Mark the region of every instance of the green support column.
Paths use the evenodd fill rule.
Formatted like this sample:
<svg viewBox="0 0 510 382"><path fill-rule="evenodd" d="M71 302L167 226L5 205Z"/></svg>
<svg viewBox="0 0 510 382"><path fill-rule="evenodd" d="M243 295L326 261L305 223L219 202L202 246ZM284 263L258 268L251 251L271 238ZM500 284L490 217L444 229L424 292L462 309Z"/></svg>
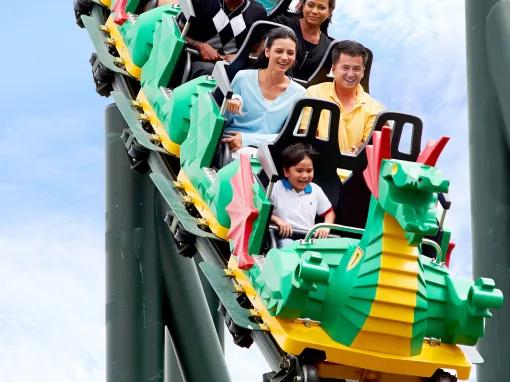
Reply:
<svg viewBox="0 0 510 382"><path fill-rule="evenodd" d="M164 220L168 207L148 176L135 173L130 168L124 145L120 137L122 132L127 126L116 106L110 105L106 111L107 168L106 173L107 194L106 199L107 303L106 312L107 336L107 382L182 381L195 382L226 382L230 380L222 350L222 325L216 331L214 323L219 315L214 313L214 322L209 309L208 299L212 308L217 305L217 299L214 295L206 298L194 260L178 255L172 235ZM165 343L165 324L171 336Z"/></svg>
<svg viewBox="0 0 510 382"><path fill-rule="evenodd" d="M494 278L497 286L508 297L510 293L510 98L510 1L484 0L466 0L467 58L468 82L471 194L474 270L475 277L484 276ZM478 347L480 352L485 359L485 363L477 368L478 381L483 382L505 381L510 377L510 363L507 358L510 351L510 327L507 322L510 315L510 304L506 303L501 310L494 312L494 318L487 322L486 333Z"/></svg>
<svg viewBox="0 0 510 382"><path fill-rule="evenodd" d="M163 381L163 353L164 329L162 311L162 291L160 283L161 276L154 239L154 231L151 217L154 201L154 188L149 178L135 173L130 169L124 145L120 137L123 129L128 128L116 106L111 105L106 108L106 300L107 382L122 382Z"/></svg>
<svg viewBox="0 0 510 382"><path fill-rule="evenodd" d="M167 298L171 305L165 318L165 323L169 329L173 344L184 380L191 382L226 382L230 380L222 350L222 345L217 333L201 283L197 268L193 259L174 255L177 251L174 241L167 226L163 223L156 226L158 249L161 253L160 257L163 281ZM165 200L160 196L157 204L155 221L163 222L167 209Z"/></svg>
<svg viewBox="0 0 510 382"><path fill-rule="evenodd" d="M165 328L165 371L164 382L185 382L182 377L179 364L177 359L171 337L168 328Z"/></svg>
<svg viewBox="0 0 510 382"><path fill-rule="evenodd" d="M216 330L217 335L219 339L222 350L224 350L224 333L225 325L223 315L219 311L220 300L212 287L202 271L198 268L200 262L204 261L198 254L194 256L196 267L197 267L200 280L208 305L209 310Z"/></svg>

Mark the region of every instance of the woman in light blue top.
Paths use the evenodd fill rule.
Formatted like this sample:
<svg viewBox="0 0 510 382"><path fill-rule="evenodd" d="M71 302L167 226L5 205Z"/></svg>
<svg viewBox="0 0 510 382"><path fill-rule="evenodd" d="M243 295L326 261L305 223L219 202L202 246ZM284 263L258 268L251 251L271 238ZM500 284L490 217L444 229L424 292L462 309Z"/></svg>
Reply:
<svg viewBox="0 0 510 382"><path fill-rule="evenodd" d="M261 62L262 69L256 70L242 70L237 73L232 82L232 88L235 95L227 103L228 117L225 136L222 141L229 144L230 150L234 152L246 146L257 146L263 142L270 142L274 140L281 129L294 103L305 95L305 89L285 75L294 63L296 54L296 36L289 28L276 28L269 33Z"/></svg>

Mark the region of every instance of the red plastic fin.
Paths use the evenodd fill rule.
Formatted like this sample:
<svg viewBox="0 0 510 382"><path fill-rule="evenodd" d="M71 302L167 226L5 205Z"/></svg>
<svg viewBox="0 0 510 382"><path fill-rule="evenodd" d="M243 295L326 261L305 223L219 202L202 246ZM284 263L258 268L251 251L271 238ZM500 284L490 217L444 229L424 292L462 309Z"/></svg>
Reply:
<svg viewBox="0 0 510 382"><path fill-rule="evenodd" d="M228 238L232 240L234 244L233 254L238 257L238 265L240 269L249 269L253 266L254 262L253 258L249 255L248 251L250 234L252 233L253 223L258 215L258 211L255 207L253 201L253 186L254 182L250 162L250 156L247 154L241 154L239 161L239 171L231 178L231 182L233 190L233 197L226 210L231 220L231 225L228 234Z"/></svg>
<svg viewBox="0 0 510 382"><path fill-rule="evenodd" d="M425 147L419 155L416 162L431 166L435 166L438 159L442 151L446 145L450 138L443 135L439 140L435 141L433 140L429 141Z"/></svg>
<svg viewBox="0 0 510 382"><path fill-rule="evenodd" d="M364 178L367 185L367 186L371 192L371 193L375 195L375 188L373 184L372 179L369 168L369 166L367 166L363 173ZM368 163L372 162L373 152L373 146L371 145L367 145L366 148L366 154Z"/></svg>
<svg viewBox="0 0 510 382"><path fill-rule="evenodd" d="M445 259L445 263L448 268L449 268L450 264L450 261L452 252L456 245L454 242L450 242L448 245L448 247Z"/></svg>
<svg viewBox="0 0 510 382"><path fill-rule="evenodd" d="M378 198L378 190L380 169L381 163L383 159L389 159L391 156L391 128L387 126L383 126L381 132L374 132L372 136L372 145L366 147L367 161L368 165L364 172L364 176L368 187L376 198Z"/></svg>
<svg viewBox="0 0 510 382"><path fill-rule="evenodd" d="M115 0L115 3L112 9L112 11L114 14L114 22L119 25L123 25L123 24L128 18L126 11L127 0Z"/></svg>

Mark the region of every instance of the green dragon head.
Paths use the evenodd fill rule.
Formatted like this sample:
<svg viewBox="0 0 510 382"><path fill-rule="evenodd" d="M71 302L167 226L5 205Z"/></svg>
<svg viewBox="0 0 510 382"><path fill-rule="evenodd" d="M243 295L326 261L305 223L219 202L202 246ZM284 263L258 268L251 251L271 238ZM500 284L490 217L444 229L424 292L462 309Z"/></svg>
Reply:
<svg viewBox="0 0 510 382"><path fill-rule="evenodd" d="M393 159L382 161L379 182L379 203L383 209L397 220L406 233L406 237L410 243L417 244L424 235L436 235L438 228L436 216L436 208L439 192L448 192L449 181L443 177L438 169L421 163L408 162Z"/></svg>
<svg viewBox="0 0 510 382"><path fill-rule="evenodd" d="M409 243L414 245L418 244L425 235L436 235L438 228L436 217L436 207L438 199L438 193L448 191L449 183L434 166L442 150L448 141L448 137L443 137L437 141L430 141L414 162L403 161L391 158L391 129L386 126L380 131L373 132L373 144L366 147L368 165L364 173L365 180L374 197L382 208L396 219L406 233L406 237Z"/></svg>

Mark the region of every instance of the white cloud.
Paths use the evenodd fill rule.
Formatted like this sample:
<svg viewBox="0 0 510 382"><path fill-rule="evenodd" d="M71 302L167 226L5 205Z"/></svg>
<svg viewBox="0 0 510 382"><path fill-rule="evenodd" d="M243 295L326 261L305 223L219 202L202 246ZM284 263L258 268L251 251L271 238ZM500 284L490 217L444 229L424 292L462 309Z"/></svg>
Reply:
<svg viewBox="0 0 510 382"><path fill-rule="evenodd" d="M49 214L42 219L27 221L25 225L2 229L0 233L0 247L3 253L0 271L0 307L0 379L6 382L23 380L58 381L97 381L103 379L105 363L104 324L104 252L102 228L92 229L79 223L78 219Z"/></svg>

